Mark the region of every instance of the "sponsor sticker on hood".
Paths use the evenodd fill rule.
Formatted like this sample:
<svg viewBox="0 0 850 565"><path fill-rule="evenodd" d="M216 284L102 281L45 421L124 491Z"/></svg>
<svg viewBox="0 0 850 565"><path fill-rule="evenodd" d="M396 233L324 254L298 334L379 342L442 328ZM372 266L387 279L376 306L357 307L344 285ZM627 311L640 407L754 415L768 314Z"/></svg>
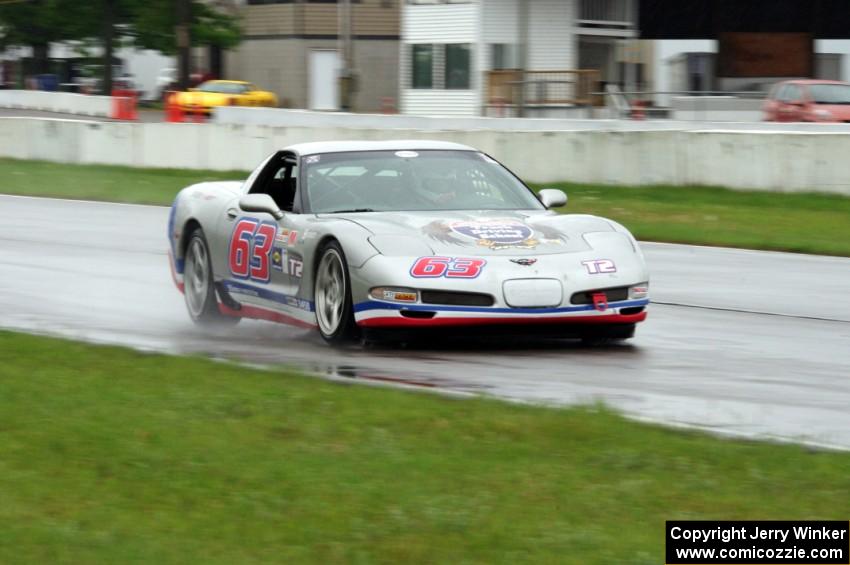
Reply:
<svg viewBox="0 0 850 565"><path fill-rule="evenodd" d="M563 245L565 236L551 226L544 224L527 224L520 220L509 218L499 218L483 220L458 220L454 221L438 220L429 223L422 227L423 233L430 238L446 244L464 245L471 240L480 247L484 247L496 251L506 249L532 249L541 244Z"/></svg>
<svg viewBox="0 0 850 565"><path fill-rule="evenodd" d="M534 230L529 226L519 221L507 219L495 219L482 221L463 221L453 222L448 225L451 231L460 235L476 240L478 245L495 249L499 249L515 247L524 248L534 248L539 242L533 238Z"/></svg>

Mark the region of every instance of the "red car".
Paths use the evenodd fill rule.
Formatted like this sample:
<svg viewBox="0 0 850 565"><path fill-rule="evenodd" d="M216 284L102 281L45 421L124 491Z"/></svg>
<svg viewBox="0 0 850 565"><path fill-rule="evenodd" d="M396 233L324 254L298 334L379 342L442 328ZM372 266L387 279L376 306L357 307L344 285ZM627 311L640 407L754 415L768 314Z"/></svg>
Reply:
<svg viewBox="0 0 850 565"><path fill-rule="evenodd" d="M837 81L821 80L791 80L776 84L771 90L763 106L766 121L789 122L818 122L833 123L850 122L850 83Z"/></svg>

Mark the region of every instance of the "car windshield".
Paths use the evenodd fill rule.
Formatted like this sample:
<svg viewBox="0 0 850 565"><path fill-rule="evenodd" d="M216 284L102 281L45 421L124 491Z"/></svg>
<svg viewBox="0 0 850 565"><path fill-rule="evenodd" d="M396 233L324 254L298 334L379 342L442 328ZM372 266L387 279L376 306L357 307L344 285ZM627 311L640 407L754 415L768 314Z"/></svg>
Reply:
<svg viewBox="0 0 850 565"><path fill-rule="evenodd" d="M196 90L203 92L234 94L240 94L245 92L247 88L245 84L232 83L212 82L208 81L198 86Z"/></svg>
<svg viewBox="0 0 850 565"><path fill-rule="evenodd" d="M305 156L304 161L307 198L313 213L365 212L376 211L422 211L543 209L542 205L525 185L492 158L474 151L438 150L400 150L335 153Z"/></svg>
<svg viewBox="0 0 850 565"><path fill-rule="evenodd" d="M809 86L812 100L818 104L850 104L850 85L836 84L817 84Z"/></svg>

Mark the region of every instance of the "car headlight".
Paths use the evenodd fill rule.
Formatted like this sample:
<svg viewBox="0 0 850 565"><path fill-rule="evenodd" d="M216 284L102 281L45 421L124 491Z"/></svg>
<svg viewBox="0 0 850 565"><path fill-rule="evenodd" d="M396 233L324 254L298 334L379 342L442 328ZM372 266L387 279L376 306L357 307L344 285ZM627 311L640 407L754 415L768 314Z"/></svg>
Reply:
<svg viewBox="0 0 850 565"><path fill-rule="evenodd" d="M833 115L830 111L823 109L816 109L812 112L814 116L820 119L826 120L830 120L835 119Z"/></svg>
<svg viewBox="0 0 850 565"><path fill-rule="evenodd" d="M370 290L370 297L376 300L407 303L414 303L418 302L418 293L415 289L394 287L375 287Z"/></svg>
<svg viewBox="0 0 850 565"><path fill-rule="evenodd" d="M647 282L636 285L629 288L629 299L635 300L636 299L644 299L648 297L649 291L649 283Z"/></svg>

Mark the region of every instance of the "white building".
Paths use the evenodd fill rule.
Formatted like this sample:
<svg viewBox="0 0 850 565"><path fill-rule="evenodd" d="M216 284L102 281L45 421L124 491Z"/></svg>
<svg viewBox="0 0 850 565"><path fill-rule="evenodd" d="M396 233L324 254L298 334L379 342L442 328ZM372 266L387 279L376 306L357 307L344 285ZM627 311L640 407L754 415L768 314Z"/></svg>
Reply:
<svg viewBox="0 0 850 565"><path fill-rule="evenodd" d="M113 57L121 63L114 68L113 78L117 79L122 75L127 75L131 78L135 88L139 90L143 99L155 99L160 94L157 78L163 69L175 67L176 63L174 56L167 56L157 51L138 49L131 47L116 47ZM51 62L56 63L82 60L83 56L94 65L99 65L103 50L98 46L84 47L76 42L50 43L48 55ZM4 71L0 77L0 83L12 88L22 87L18 80L27 74L20 67L21 62L32 57L32 48L27 46L8 48L0 53L0 62L7 63L3 65ZM65 65L52 64L50 74L56 74L60 89L67 87L69 67ZM72 79L78 87L84 77L76 76ZM99 72L95 69L91 72Z"/></svg>
<svg viewBox="0 0 850 565"><path fill-rule="evenodd" d="M605 82L639 81L641 73L634 71L641 65L621 63L629 60L630 38L635 37L636 5L634 0L406 0L402 9L400 83L400 108L403 113L441 115L546 115L569 114L574 108L598 102L592 92L598 92Z"/></svg>
<svg viewBox="0 0 850 565"><path fill-rule="evenodd" d="M676 92L680 93L699 90L720 91L748 91L755 90L767 91L772 84L780 80L799 77L783 77L752 79L728 79L721 83L715 79L714 62L718 49L717 40L703 39L699 40L655 40L654 61L655 77L650 89L659 93L654 98L657 104L663 106L669 105ZM850 81L850 40L815 40L814 78Z"/></svg>

